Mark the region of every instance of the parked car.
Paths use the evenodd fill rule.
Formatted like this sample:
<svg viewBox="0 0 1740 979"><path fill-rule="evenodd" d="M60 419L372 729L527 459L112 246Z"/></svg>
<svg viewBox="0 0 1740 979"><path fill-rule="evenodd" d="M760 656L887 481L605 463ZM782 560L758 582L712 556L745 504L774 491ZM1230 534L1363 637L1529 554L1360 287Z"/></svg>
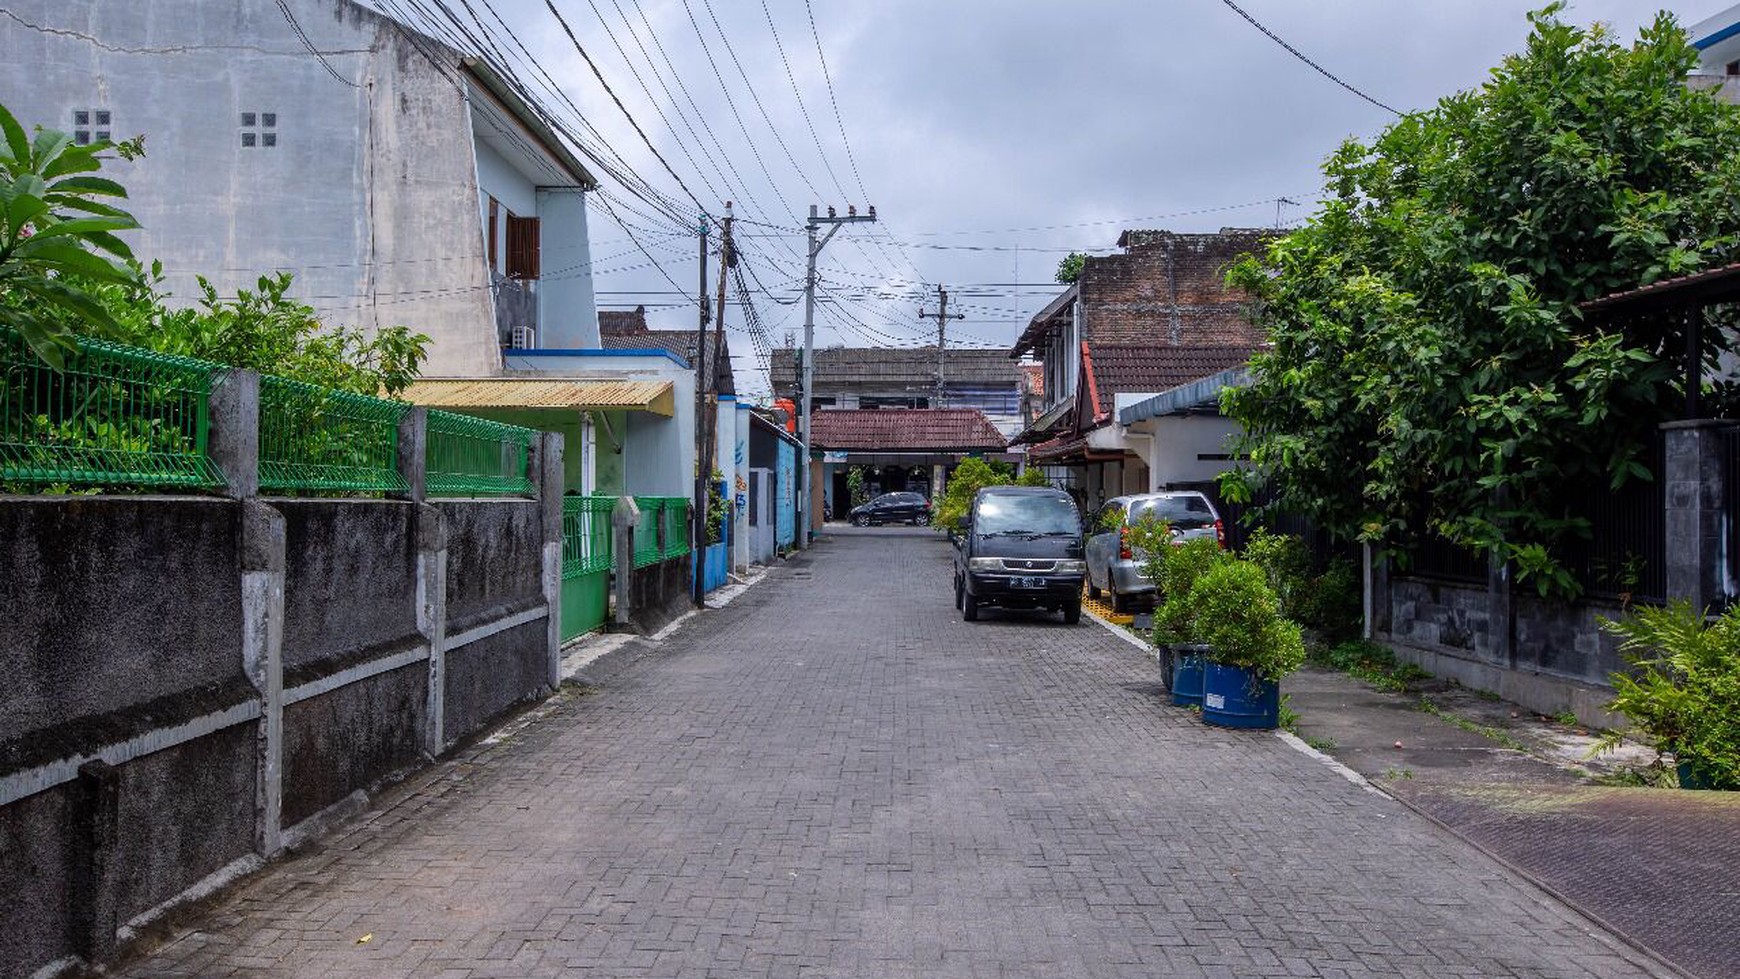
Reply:
<svg viewBox="0 0 1740 979"><path fill-rule="evenodd" d="M1062 612L1066 625L1079 622L1084 569L1082 524L1076 505L1064 491L1045 487L996 486L977 491L961 530L953 535L955 603L966 621L977 621L981 605L1008 608L1041 608Z"/></svg>
<svg viewBox="0 0 1740 979"><path fill-rule="evenodd" d="M1214 537L1223 549L1227 545L1224 526L1217 510L1205 495L1191 490L1119 497L1107 501L1090 520L1086 548L1088 590L1091 597L1099 598L1102 591L1108 592L1114 612L1128 611L1137 600L1153 600L1156 584L1142 575L1142 565L1148 555L1129 543L1129 527L1150 515L1171 525L1173 545L1198 537Z"/></svg>
<svg viewBox="0 0 1740 979"><path fill-rule="evenodd" d="M850 522L857 527L900 522L910 523L915 525L929 523L931 516L931 502L921 494L914 492L894 492L882 494L850 511Z"/></svg>

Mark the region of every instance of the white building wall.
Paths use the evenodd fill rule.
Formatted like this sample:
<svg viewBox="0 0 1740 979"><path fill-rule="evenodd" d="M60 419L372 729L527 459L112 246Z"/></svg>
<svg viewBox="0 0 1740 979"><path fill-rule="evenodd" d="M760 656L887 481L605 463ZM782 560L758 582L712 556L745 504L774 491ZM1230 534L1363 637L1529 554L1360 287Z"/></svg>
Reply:
<svg viewBox="0 0 1740 979"><path fill-rule="evenodd" d="M103 173L126 186L142 230L126 236L142 261L162 260L176 302L196 301L195 275L205 275L222 294L253 286L258 277L281 269L297 273L292 295L314 306L328 324L371 328L402 324L432 337L429 374L496 373L499 359L484 267L468 112L463 96L387 20L341 0L288 0L289 9L327 64L311 55L272 0L10 0L1 33L0 85L8 106L23 123L72 131L74 111L109 111L114 138L146 135L144 159L112 162ZM243 147L242 134L252 132L257 145ZM242 126L244 112L254 113L254 126Z"/></svg>
<svg viewBox="0 0 1740 979"><path fill-rule="evenodd" d="M539 346L558 349L588 349L601 347L590 255L585 193L575 188L543 188L536 192L537 213L541 220L541 277L538 283Z"/></svg>
<svg viewBox="0 0 1740 979"><path fill-rule="evenodd" d="M1230 439L1238 432L1237 423L1214 414L1150 419L1131 426L1133 433L1152 432L1153 438L1130 437L1126 440L1130 451L1138 455L1149 468L1144 489L1162 490L1174 484L1210 481L1233 466L1232 461L1223 459L1198 459L1203 455L1228 455Z"/></svg>

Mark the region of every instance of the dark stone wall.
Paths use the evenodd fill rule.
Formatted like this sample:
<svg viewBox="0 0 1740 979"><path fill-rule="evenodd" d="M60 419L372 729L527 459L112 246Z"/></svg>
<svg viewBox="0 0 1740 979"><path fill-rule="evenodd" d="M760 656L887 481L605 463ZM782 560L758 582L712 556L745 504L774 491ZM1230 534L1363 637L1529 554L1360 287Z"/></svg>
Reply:
<svg viewBox="0 0 1740 979"><path fill-rule="evenodd" d="M446 664L445 683L445 731L448 741L457 741L482 729L489 721L514 705L534 698L546 692L546 661L543 654L547 627L544 619L540 618L449 651Z"/></svg>
<svg viewBox="0 0 1740 979"><path fill-rule="evenodd" d="M286 673L300 680L332 670L315 667L328 659L350 660L348 654L417 641L414 506L408 502L340 500L272 500L271 505L284 515L286 556L284 658Z"/></svg>
<svg viewBox="0 0 1740 979"><path fill-rule="evenodd" d="M242 677L237 637L241 631L240 506L229 501L141 497L8 498L0 502L0 678L0 744L51 724L61 724Z"/></svg>
<svg viewBox="0 0 1740 979"><path fill-rule="evenodd" d="M691 556L685 555L631 571L629 584L630 604L630 620L636 632L647 633L656 632L693 607L691 569Z"/></svg>
<svg viewBox="0 0 1740 979"><path fill-rule="evenodd" d="M5 910L0 919L0 976L27 976L44 963L65 955L73 944L68 911L75 904L71 882L77 857L78 815L72 787L65 785L26 798L0 810L0 893L5 893Z"/></svg>
<svg viewBox="0 0 1740 979"><path fill-rule="evenodd" d="M283 826L290 827L361 789L367 789L388 775L418 763L422 758L422 735L427 715L428 663L422 660L401 668L377 675L284 708Z"/></svg>
<svg viewBox="0 0 1740 979"><path fill-rule="evenodd" d="M204 877L254 851L256 801L256 724L244 723L119 766L118 835L113 864L116 869L116 906L120 923L171 898Z"/></svg>
<svg viewBox="0 0 1740 979"><path fill-rule="evenodd" d="M539 505L536 501L443 501L436 502L447 522L447 618L449 635L500 609L524 607L542 603L542 536Z"/></svg>
<svg viewBox="0 0 1740 979"><path fill-rule="evenodd" d="M1545 674L1598 686L1610 685L1609 675L1625 666L1616 639L1600 630L1599 618L1618 618L1624 611L1617 605L1589 600L1573 605L1513 593L1515 622L1514 660L1508 651L1513 639L1498 632L1510 628L1506 621L1493 622L1490 597L1484 586L1393 576L1389 580L1389 639L1487 665Z"/></svg>
<svg viewBox="0 0 1740 979"><path fill-rule="evenodd" d="M1394 575L1390 581L1392 635L1396 640L1412 644L1453 650L1485 662L1495 662L1491 633L1488 594L1484 586L1440 582Z"/></svg>

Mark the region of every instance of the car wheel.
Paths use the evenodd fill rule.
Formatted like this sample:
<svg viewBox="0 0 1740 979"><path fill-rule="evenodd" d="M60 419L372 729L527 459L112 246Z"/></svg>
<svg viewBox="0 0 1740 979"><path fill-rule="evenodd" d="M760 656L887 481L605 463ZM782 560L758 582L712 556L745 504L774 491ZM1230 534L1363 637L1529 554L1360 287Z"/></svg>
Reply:
<svg viewBox="0 0 1740 979"><path fill-rule="evenodd" d="M963 608L964 587L961 579L957 576L954 581L954 596L955 608L958 610Z"/></svg>
<svg viewBox="0 0 1740 979"><path fill-rule="evenodd" d="M1074 625L1079 622L1081 615L1081 603L1078 599L1065 605L1062 610L1064 624L1069 625Z"/></svg>
<svg viewBox="0 0 1740 979"><path fill-rule="evenodd" d="M868 516L861 514L856 514L851 517L851 522L854 526L861 527L868 526L870 522Z"/></svg>
<svg viewBox="0 0 1740 979"><path fill-rule="evenodd" d="M1094 582L1090 572L1086 577L1086 581L1088 596L1093 599L1098 599L1102 596L1102 591Z"/></svg>
<svg viewBox="0 0 1740 979"><path fill-rule="evenodd" d="M979 615L979 604L977 598L969 592L964 592L962 605L963 619L968 622L977 622Z"/></svg>
<svg viewBox="0 0 1740 979"><path fill-rule="evenodd" d="M1120 594L1115 587L1115 582L1108 580L1108 586L1110 593L1110 604L1114 613L1124 613L1128 611L1130 607L1130 603L1127 597Z"/></svg>

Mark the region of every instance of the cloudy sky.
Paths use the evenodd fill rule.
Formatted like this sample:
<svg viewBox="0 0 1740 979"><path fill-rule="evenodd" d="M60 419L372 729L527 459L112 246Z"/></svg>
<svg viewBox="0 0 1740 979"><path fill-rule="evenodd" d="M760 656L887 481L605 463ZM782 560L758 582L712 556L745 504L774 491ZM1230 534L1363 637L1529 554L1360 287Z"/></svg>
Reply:
<svg viewBox="0 0 1740 979"><path fill-rule="evenodd" d="M817 344L919 345L935 334L917 315L942 284L966 319L949 324L951 345L1006 345L1052 294L1055 265L1068 250L1109 251L1123 227L1196 231L1297 222L1310 212L1321 160L1345 137L1372 137L1394 116L1315 72L1218 0L1030 2L1019 0L554 0L589 56L677 176L663 168L614 104L542 0L496 0L496 9L612 153L663 198L718 213L732 199L739 224L758 319L775 345L801 333L802 219L810 205L877 205L880 223L845 227L824 252ZM1489 69L1524 43L1531 0L1240 0L1240 6L1306 56L1373 98L1406 113L1481 82ZM678 220L606 178L606 196L593 204L593 251L601 309L647 304L654 326L687 327L695 321L696 242ZM1578 23L1602 21L1627 40L1658 8L1638 0L1578 0L1564 16ZM741 307L728 315L740 388L765 390ZM1670 10L1688 25L1725 9L1727 0L1683 0ZM574 112L540 83L533 88L564 113ZM515 52L516 71L537 77Z"/></svg>

